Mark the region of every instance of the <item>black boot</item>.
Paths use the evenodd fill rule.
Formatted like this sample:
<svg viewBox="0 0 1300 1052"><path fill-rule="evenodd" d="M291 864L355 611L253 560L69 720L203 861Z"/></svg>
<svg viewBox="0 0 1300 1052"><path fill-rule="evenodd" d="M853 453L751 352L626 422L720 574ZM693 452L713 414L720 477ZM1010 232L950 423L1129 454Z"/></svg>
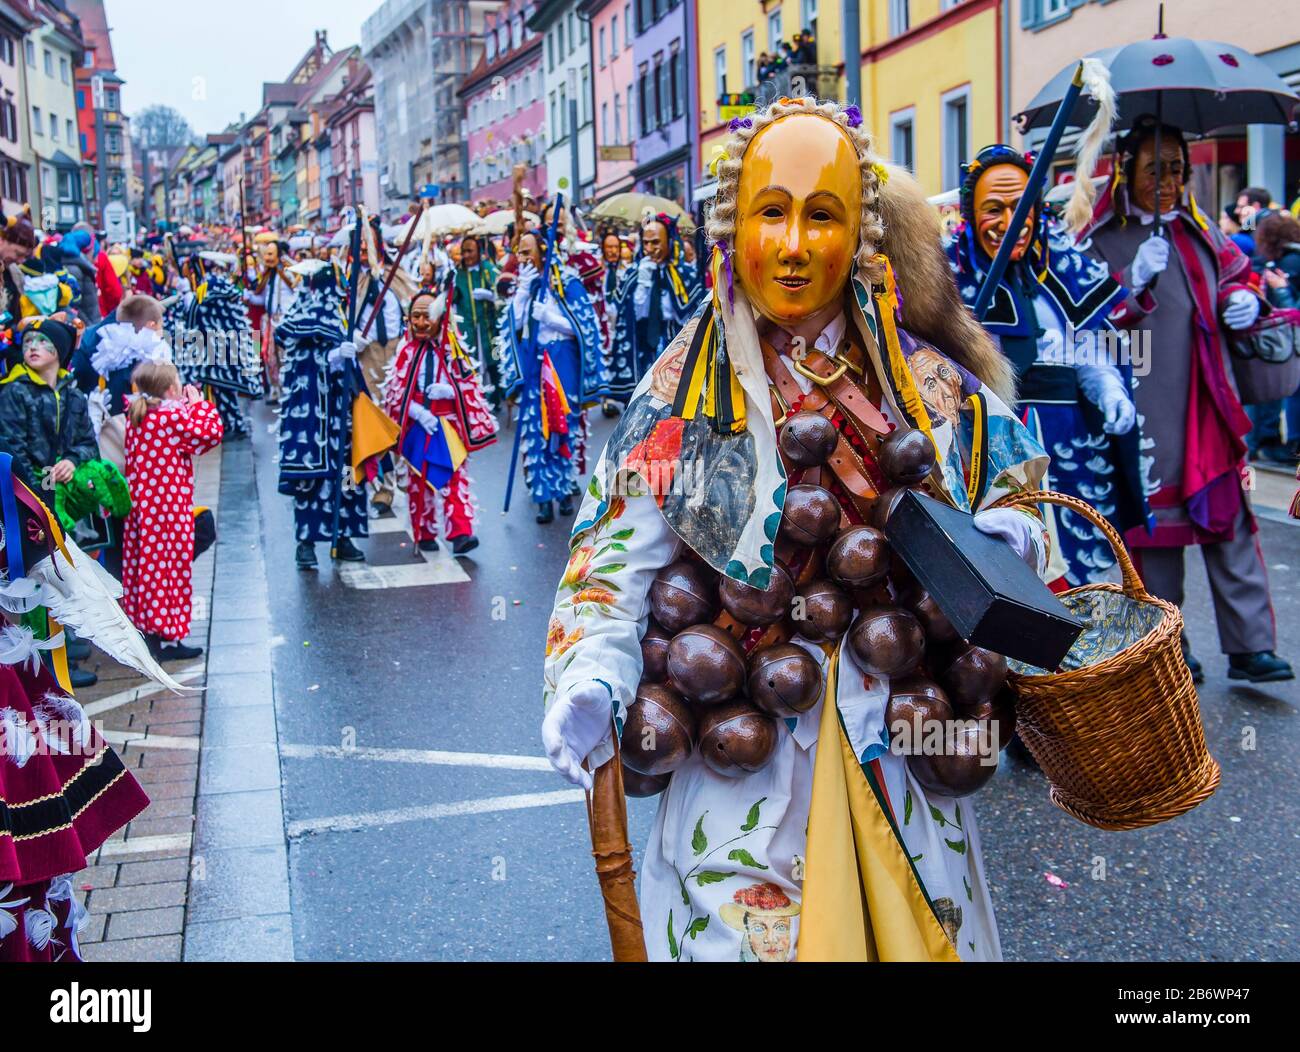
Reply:
<svg viewBox="0 0 1300 1052"><path fill-rule="evenodd" d="M91 671L83 669L73 663L68 669L69 683L75 689L87 688L96 684L98 680L97 674Z"/></svg>
<svg viewBox="0 0 1300 1052"><path fill-rule="evenodd" d="M607 419L616 417L620 414L621 410L618 404L609 400L605 400L602 404L602 415Z"/></svg>
<svg viewBox="0 0 1300 1052"><path fill-rule="evenodd" d="M318 563L314 543L307 541L303 541L298 544L296 552L296 565L299 570L314 570L318 568Z"/></svg>
<svg viewBox="0 0 1300 1052"><path fill-rule="evenodd" d="M439 542L435 539L426 539L418 542L417 546L420 551L430 553L438 552L440 548Z"/></svg>
<svg viewBox="0 0 1300 1052"><path fill-rule="evenodd" d="M159 648L160 656L157 660L164 662L187 660L193 660L203 654L203 647L188 646L181 642L162 642Z"/></svg>
<svg viewBox="0 0 1300 1052"><path fill-rule="evenodd" d="M538 510L535 521L539 524L543 525L547 525L553 522L555 517L554 504L552 501L538 502Z"/></svg>
<svg viewBox="0 0 1300 1052"><path fill-rule="evenodd" d="M453 553L456 557L468 554L479 546L479 541L477 537L471 534L456 538L452 541Z"/></svg>
<svg viewBox="0 0 1300 1052"><path fill-rule="evenodd" d="M72 662L79 662L90 658L92 651L90 642L77 636L71 629L65 629L68 660Z"/></svg>
<svg viewBox="0 0 1300 1052"><path fill-rule="evenodd" d="M340 539L334 550L333 557L336 561L349 562L365 562L365 556L350 538L345 537Z"/></svg>
<svg viewBox="0 0 1300 1052"><path fill-rule="evenodd" d="M1228 675L1230 679L1247 680L1252 683L1261 683L1291 680L1295 678L1291 665L1270 651L1245 654L1237 654L1229 655L1229 670Z"/></svg>
<svg viewBox="0 0 1300 1052"><path fill-rule="evenodd" d="M566 495L559 503L559 511L562 516L571 516L575 513L574 499L572 495Z"/></svg>

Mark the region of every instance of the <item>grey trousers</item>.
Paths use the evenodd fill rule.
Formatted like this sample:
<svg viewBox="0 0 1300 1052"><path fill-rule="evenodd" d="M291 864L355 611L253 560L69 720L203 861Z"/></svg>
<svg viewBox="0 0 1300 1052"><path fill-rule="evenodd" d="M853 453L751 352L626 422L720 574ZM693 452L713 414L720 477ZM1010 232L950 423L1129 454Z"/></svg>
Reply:
<svg viewBox="0 0 1300 1052"><path fill-rule="evenodd" d="M1200 545L1212 595L1221 648L1225 654L1241 654L1275 650L1276 646L1276 625L1269 592L1266 570L1256 534L1251 533L1244 509L1237 520L1233 541ZM1135 549L1136 563L1149 593L1182 607L1184 600L1184 547Z"/></svg>

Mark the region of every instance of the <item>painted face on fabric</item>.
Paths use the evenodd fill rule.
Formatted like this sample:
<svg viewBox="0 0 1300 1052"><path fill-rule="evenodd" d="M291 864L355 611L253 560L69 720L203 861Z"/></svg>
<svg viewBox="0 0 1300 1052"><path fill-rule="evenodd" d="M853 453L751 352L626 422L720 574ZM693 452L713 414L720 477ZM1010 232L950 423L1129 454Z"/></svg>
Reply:
<svg viewBox="0 0 1300 1052"><path fill-rule="evenodd" d="M961 376L953 365L944 356L929 348L921 348L914 352L908 360L908 365L915 379L921 399L930 413L955 425L964 401Z"/></svg>
<svg viewBox="0 0 1300 1052"><path fill-rule="evenodd" d="M838 124L812 113L788 115L765 127L751 141L745 155L739 185L735 253L737 278L749 299L765 317L779 325L803 322L824 314L829 322L839 307L858 250L861 213L861 173L855 148Z"/></svg>
<svg viewBox="0 0 1300 1052"><path fill-rule="evenodd" d="M973 206L977 237L983 250L991 260L996 255L1009 228L1015 210L1024 194L1029 176L1018 165L1000 164L991 167L979 176L974 189ZM1011 259L1016 262L1023 258L1028 249L1036 216L1036 209L1032 209L1012 250Z"/></svg>
<svg viewBox="0 0 1300 1052"><path fill-rule="evenodd" d="M415 338L420 341L432 340L435 336L436 330L436 323L431 317L430 313L435 303L434 297L427 295L422 295L413 300L409 309L409 323L411 331Z"/></svg>
<svg viewBox="0 0 1300 1052"><path fill-rule="evenodd" d="M642 246L646 256L656 263L662 263L667 261L669 240L667 230L663 224L658 222L650 222L645 225L642 231Z"/></svg>
<svg viewBox="0 0 1300 1052"><path fill-rule="evenodd" d="M1160 158L1161 162L1160 213L1172 212L1181 202L1187 174L1184 165L1182 149L1177 140L1166 135L1161 138ZM1155 142L1152 136L1144 140L1138 148L1134 163L1132 195L1134 203L1147 214L1155 214Z"/></svg>
<svg viewBox="0 0 1300 1052"><path fill-rule="evenodd" d="M754 955L760 962L771 963L783 963L789 961L792 925L789 918L764 916L760 914L748 914L745 918L745 936Z"/></svg>

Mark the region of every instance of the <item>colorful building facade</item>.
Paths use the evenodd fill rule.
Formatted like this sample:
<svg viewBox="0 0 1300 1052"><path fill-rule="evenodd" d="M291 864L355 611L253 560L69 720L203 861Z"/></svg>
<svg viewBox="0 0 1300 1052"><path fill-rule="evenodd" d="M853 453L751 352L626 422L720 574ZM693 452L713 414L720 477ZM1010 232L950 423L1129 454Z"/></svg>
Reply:
<svg viewBox="0 0 1300 1052"><path fill-rule="evenodd" d="M631 0L588 0L580 5L579 14L590 21L593 109L596 116L596 175L594 195L598 200L634 187L632 172L635 166L635 75L634 46L635 26Z"/></svg>
<svg viewBox="0 0 1300 1052"><path fill-rule="evenodd" d="M689 197L693 180L691 169L692 141L691 98L695 78L691 76L688 26L693 29L694 5L682 0L634 0L632 7L637 24L633 46L636 150L637 165L631 173L637 189L685 204Z"/></svg>

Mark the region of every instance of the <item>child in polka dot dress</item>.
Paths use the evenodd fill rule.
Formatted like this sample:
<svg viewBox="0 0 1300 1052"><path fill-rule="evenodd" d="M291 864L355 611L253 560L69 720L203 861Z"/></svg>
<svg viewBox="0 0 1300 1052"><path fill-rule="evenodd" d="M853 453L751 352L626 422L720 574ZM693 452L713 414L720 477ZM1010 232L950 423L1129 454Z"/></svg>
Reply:
<svg viewBox="0 0 1300 1052"><path fill-rule="evenodd" d="M123 547L122 608L144 636L158 661L196 658L203 649L182 645L191 625L192 565L194 555L193 458L216 447L223 438L223 426L217 409L192 386L182 387L178 371L169 361L152 361L139 364L131 377L135 397L130 406L125 448L132 509L126 523Z"/></svg>

